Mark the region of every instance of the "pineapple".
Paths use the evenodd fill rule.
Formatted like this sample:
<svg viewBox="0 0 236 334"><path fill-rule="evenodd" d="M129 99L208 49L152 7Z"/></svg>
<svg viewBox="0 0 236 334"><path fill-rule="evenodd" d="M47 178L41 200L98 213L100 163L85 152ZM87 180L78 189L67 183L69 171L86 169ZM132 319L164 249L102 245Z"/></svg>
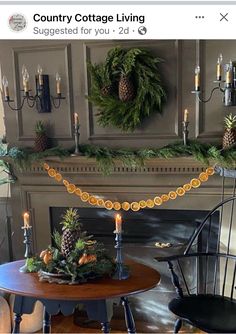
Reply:
<svg viewBox="0 0 236 334"><path fill-rule="evenodd" d="M35 150L36 152L40 152L45 151L48 147L48 139L46 133L46 128L43 122L41 121L37 121L35 127L36 138L35 139L35 146L34 144Z"/></svg>
<svg viewBox="0 0 236 334"><path fill-rule="evenodd" d="M129 75L123 74L122 74L119 81L119 99L124 102L132 101L134 99L135 95L135 90L133 82L131 80Z"/></svg>
<svg viewBox="0 0 236 334"><path fill-rule="evenodd" d="M77 210L72 208L70 208L70 209L66 211L66 213L62 216L63 220L61 223L63 226L62 230L63 232L62 236L61 249L62 254L66 257L68 257L74 248L77 241L80 237L81 231L81 224L79 220L79 216Z"/></svg>
<svg viewBox="0 0 236 334"><path fill-rule="evenodd" d="M231 112L231 114L227 115L224 119L225 126L225 130L223 138L223 149L225 149L236 143L236 114L234 117Z"/></svg>

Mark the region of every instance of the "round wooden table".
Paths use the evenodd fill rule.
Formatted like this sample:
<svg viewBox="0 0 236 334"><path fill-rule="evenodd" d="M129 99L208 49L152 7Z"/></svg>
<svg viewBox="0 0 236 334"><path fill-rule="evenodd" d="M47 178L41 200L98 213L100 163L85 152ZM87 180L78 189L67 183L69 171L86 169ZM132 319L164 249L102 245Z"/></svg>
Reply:
<svg viewBox="0 0 236 334"><path fill-rule="evenodd" d="M29 314L33 312L34 305L37 300L41 301L44 305L44 312L43 333L50 333L50 317L60 311L65 315L72 314L77 304L81 302L85 306L88 316L92 320L101 321L103 333L109 333L109 324L110 320L107 308L107 299L120 297L124 308L127 329L128 333L135 333L135 326L132 314L127 297L131 295L147 291L155 287L160 282L160 274L155 270L147 266L131 261L127 263L130 269L130 277L125 280L115 280L111 278L105 278L78 285L63 285L52 283L40 282L37 273L23 273L19 272L19 268L24 264L24 261L17 261L0 265L0 290L16 295L14 304L15 322L13 333L20 333L20 328L21 316L25 313Z"/></svg>

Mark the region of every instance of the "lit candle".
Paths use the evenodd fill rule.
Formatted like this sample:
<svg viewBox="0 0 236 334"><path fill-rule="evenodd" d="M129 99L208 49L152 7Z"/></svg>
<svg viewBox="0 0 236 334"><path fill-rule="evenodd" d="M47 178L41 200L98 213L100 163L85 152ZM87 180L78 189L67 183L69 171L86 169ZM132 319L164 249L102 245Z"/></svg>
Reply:
<svg viewBox="0 0 236 334"><path fill-rule="evenodd" d="M117 233L121 233L122 231L122 219L120 214L117 214L115 218L116 230L115 232Z"/></svg>
<svg viewBox="0 0 236 334"><path fill-rule="evenodd" d="M188 122L188 119L189 113L187 109L185 109L184 112L184 122Z"/></svg>
<svg viewBox="0 0 236 334"><path fill-rule="evenodd" d="M199 91L200 89L200 68L198 65L195 69L195 91Z"/></svg>
<svg viewBox="0 0 236 334"><path fill-rule="evenodd" d="M29 212L26 212L23 214L24 224L23 228L30 228L29 221L30 221L30 217Z"/></svg>
<svg viewBox="0 0 236 334"><path fill-rule="evenodd" d="M74 125L77 126L78 126L79 120L79 118L78 113L74 113Z"/></svg>
<svg viewBox="0 0 236 334"><path fill-rule="evenodd" d="M29 89L29 74L25 65L23 65L22 68L23 85L24 92L27 93L28 93Z"/></svg>
<svg viewBox="0 0 236 334"><path fill-rule="evenodd" d="M42 72L43 74L43 70L41 66L41 65L38 64L37 69L38 77L38 81L40 86L43 86L43 77Z"/></svg>
<svg viewBox="0 0 236 334"><path fill-rule="evenodd" d="M7 101L9 98L9 92L8 81L5 75L4 77L3 75L2 82L4 92L4 96Z"/></svg>
<svg viewBox="0 0 236 334"><path fill-rule="evenodd" d="M56 73L56 92L59 96L61 93L61 78L59 74L60 73Z"/></svg>
<svg viewBox="0 0 236 334"><path fill-rule="evenodd" d="M221 71L222 73L222 64L223 58L222 54L220 54L217 61L217 81L221 81L222 76Z"/></svg>
<svg viewBox="0 0 236 334"><path fill-rule="evenodd" d="M232 73L233 67L231 59L229 64L227 64L226 69L226 84L232 84Z"/></svg>

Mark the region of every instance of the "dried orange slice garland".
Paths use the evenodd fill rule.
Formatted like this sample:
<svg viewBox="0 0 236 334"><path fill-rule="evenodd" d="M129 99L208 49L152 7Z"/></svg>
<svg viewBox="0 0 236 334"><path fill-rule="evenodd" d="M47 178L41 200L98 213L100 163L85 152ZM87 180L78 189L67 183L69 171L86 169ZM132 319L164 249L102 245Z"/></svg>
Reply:
<svg viewBox="0 0 236 334"><path fill-rule="evenodd" d="M73 194L79 197L83 202L87 202L91 205L95 206L99 206L107 209L108 211L113 209L118 211L122 209L126 211L130 210L134 211L138 211L144 208L152 208L155 206L159 206L166 202L170 200L175 200L178 196L181 197L185 195L189 190L200 187L200 185L208 180L210 176L214 175L214 168L210 167L205 170L205 172L201 172L197 178L193 178L189 183L185 184L181 187L179 187L175 190L171 191L167 194L163 194L159 196L154 197L153 199L141 200L138 202L131 202L125 201L121 203L117 201L106 200L102 199L99 195L93 195L86 192L82 191L82 189L71 183L67 180L63 179L62 175L52 168L46 163L44 163L43 166L48 175L53 178L58 182L62 182L66 188L68 193Z"/></svg>

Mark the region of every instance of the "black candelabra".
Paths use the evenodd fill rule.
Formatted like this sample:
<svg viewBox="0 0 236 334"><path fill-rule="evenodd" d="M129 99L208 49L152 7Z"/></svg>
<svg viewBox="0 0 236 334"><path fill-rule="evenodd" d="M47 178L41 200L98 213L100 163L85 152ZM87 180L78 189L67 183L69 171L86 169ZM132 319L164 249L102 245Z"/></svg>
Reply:
<svg viewBox="0 0 236 334"><path fill-rule="evenodd" d="M220 91L223 95L223 101L225 106L231 106L236 105L236 78L234 81L234 84L230 83L226 83L226 81L222 81L222 80L219 81L217 80L213 82L217 84L217 86L212 89L208 98L205 99L204 100L202 91L198 90L195 90L191 92L196 95L199 102L203 103L207 103L212 99L214 91ZM224 85L224 87L221 86Z"/></svg>
<svg viewBox="0 0 236 334"><path fill-rule="evenodd" d="M61 78L59 74L60 73L56 73L56 96L52 96L50 93L49 79L49 75L43 73L42 67L39 64L37 70L38 74L35 76L36 94L34 95L32 94L32 90L30 90L29 85L29 74L24 64L22 68L23 89L21 90L22 94L21 101L19 106L11 106L14 100L10 98L7 76L3 76L2 81L4 93L4 102L6 102L11 110L16 111L20 111L24 107L25 103L31 108L37 107L35 108L41 113L46 113L51 112L51 106L57 109L61 106L61 101L65 99L61 93Z"/></svg>
<svg viewBox="0 0 236 334"><path fill-rule="evenodd" d="M51 112L51 104L56 109L60 108L61 104L61 101L65 99L65 97L63 97L61 93L57 93L55 97L51 95L50 96L49 80L49 76L47 75L42 75L43 79L43 85L39 84L39 81L37 75L36 78L36 93L35 95L31 95L32 90L21 90L22 94L21 104L17 107L13 107L12 104L15 100L11 99L9 95L5 95L4 102L6 102L11 110L16 111L21 111L25 104L26 103L28 107L33 108L36 106L36 109L41 113L46 113Z"/></svg>

